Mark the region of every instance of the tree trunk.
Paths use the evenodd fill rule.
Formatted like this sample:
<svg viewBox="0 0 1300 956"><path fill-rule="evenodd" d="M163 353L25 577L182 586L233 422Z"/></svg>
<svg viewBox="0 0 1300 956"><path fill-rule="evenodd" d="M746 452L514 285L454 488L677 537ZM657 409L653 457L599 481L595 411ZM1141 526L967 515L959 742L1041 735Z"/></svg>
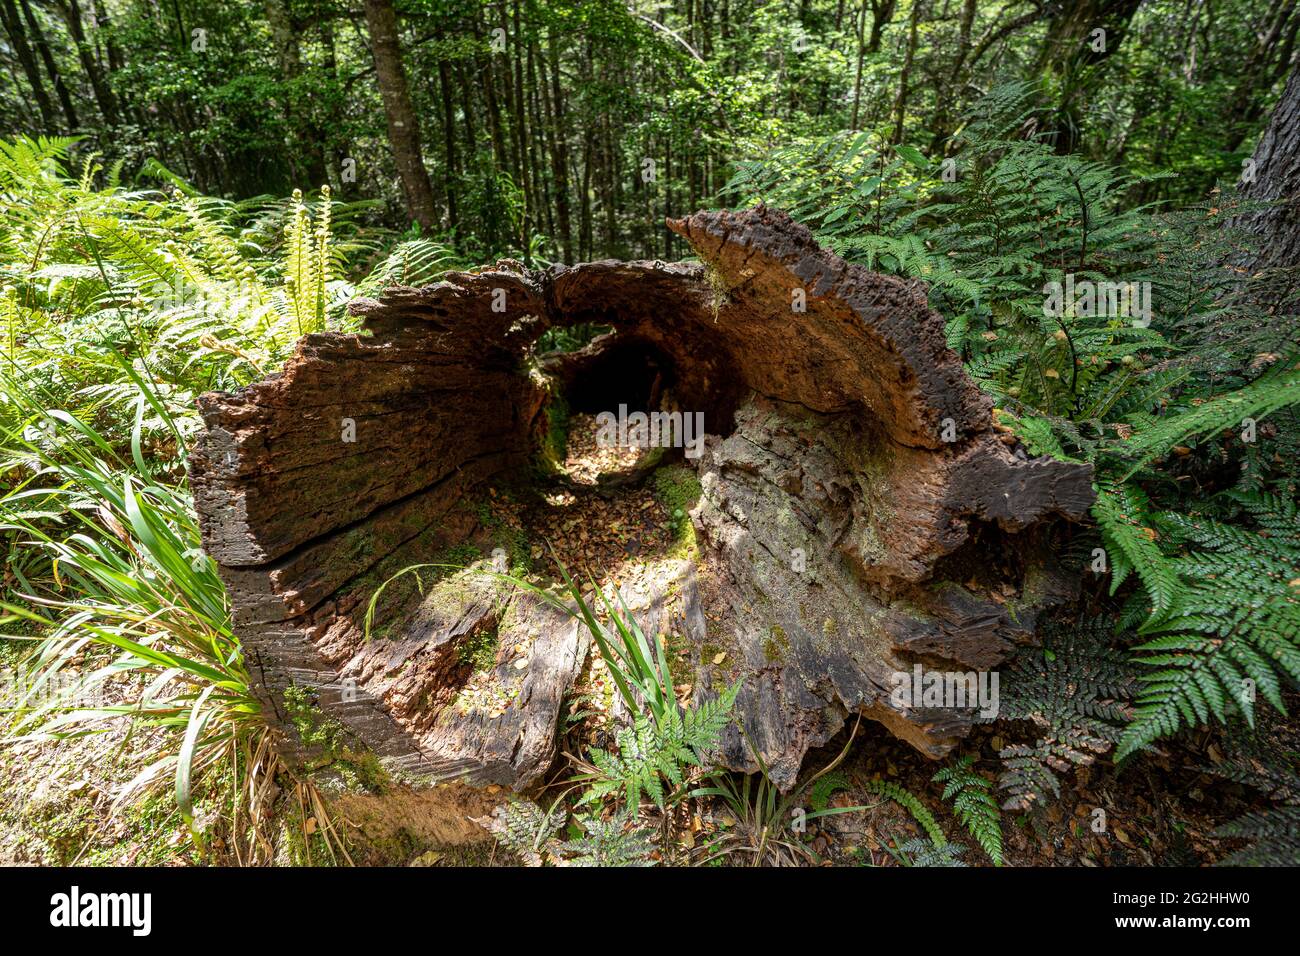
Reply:
<svg viewBox="0 0 1300 956"><path fill-rule="evenodd" d="M303 73L299 36L300 28L292 19L290 7L285 0L266 0L264 8L282 79L290 82L290 88L283 107L293 135L289 159L290 174L296 187L317 188L328 183L328 162L325 150L325 131L313 121L311 99L302 95L299 82Z"/></svg>
<svg viewBox="0 0 1300 956"><path fill-rule="evenodd" d="M0 15L3 19L3 25L30 86L41 118L41 130L50 134L56 131L53 110L38 67L37 62L28 43L19 12L13 0L0 0Z"/></svg>
<svg viewBox="0 0 1300 956"><path fill-rule="evenodd" d="M385 109L389 141L410 218L426 230L435 229L438 219L436 205L428 173L423 163L419 121L412 104L403 63L397 20L391 0L365 0L365 13L376 70L376 79Z"/></svg>
<svg viewBox="0 0 1300 956"><path fill-rule="evenodd" d="M702 416L702 428L674 468L692 477L674 514L643 490L649 466L591 493L644 495L635 574L622 593L647 635L672 635L675 677L699 703L740 682L736 716L779 787L791 788L807 751L825 744L857 715L877 721L927 755L943 755L968 732L975 718L973 702L899 700L899 682L916 674L987 672L1032 636L1037 613L1071 594L1080 575L1061 573L1053 556L1092 501L1090 466L1030 457L992 424L991 404L945 345L944 324L919 287L839 261L786 216L761 207L741 213L700 213L671 224L704 264L607 261L535 272L508 261L419 290L400 288L354 306L370 335L308 335L282 373L233 394L207 394L200 401L206 428L191 456L191 476L206 551L220 566L255 686L291 753L298 746L280 696L291 683L314 691L321 709L407 778L456 776L523 789L539 783L556 757L561 712L592 648L574 620L494 577L428 568L421 586L409 575L378 593L398 570L499 548L536 558L571 512L553 505L554 492L578 486L535 476L553 431L557 395L571 408L616 408L619 401ZM545 330L590 321L594 315L617 329L578 353L535 357L534 345ZM735 769L757 769L746 739L735 726L724 737L718 760ZM506 502L532 502L506 539L498 510ZM679 526L694 534L660 550L663 528ZM485 642L496 654L472 668L468 661ZM364 621L373 598L375 628L367 637ZM515 481L509 496L484 488Z"/></svg>
<svg viewBox="0 0 1300 956"><path fill-rule="evenodd" d="M894 106L894 129L891 142L897 144L902 142L906 115L906 107L910 91L911 74L918 44L919 23L924 13L924 4L919 0L914 0L909 22L908 40L900 73L898 91Z"/></svg>
<svg viewBox="0 0 1300 956"><path fill-rule="evenodd" d="M1294 269L1300 262L1300 65L1292 70L1285 88L1257 145L1250 164L1250 174L1241 189L1241 198L1250 201L1270 204L1265 208L1237 217L1236 223L1255 238L1258 248L1240 263L1252 273L1278 269ZM1293 293L1285 304L1293 308L1296 304Z"/></svg>
<svg viewBox="0 0 1300 956"><path fill-rule="evenodd" d="M70 131L76 131L80 125L68 90L51 52L48 42L32 9L29 0L20 0L22 12L55 91Z"/></svg>
<svg viewBox="0 0 1300 956"><path fill-rule="evenodd" d="M867 14L867 0L863 0L862 6L858 16L856 65L853 92L853 103L851 117L850 128L854 130L859 129L859 121L863 71L865 51L865 25Z"/></svg>
<svg viewBox="0 0 1300 956"><path fill-rule="evenodd" d="M1233 124L1224 148L1228 151L1234 151L1254 128L1262 112L1261 92L1265 92L1292 67L1291 58L1300 24L1295 0L1274 0L1260 28L1255 30L1256 42L1249 53L1237 79L1232 98L1224 114Z"/></svg>
<svg viewBox="0 0 1300 956"><path fill-rule="evenodd" d="M102 118L109 127L116 127L119 122L115 96L100 70L85 34L81 11L78 0L62 0L62 12L74 42L82 68L90 83L95 100Z"/></svg>
<svg viewBox="0 0 1300 956"><path fill-rule="evenodd" d="M550 73L550 115L553 140L552 153L556 195L556 210L560 244L565 263L575 262L572 238L570 194L568 170L569 154L568 155L566 112L560 74L560 57L558 44L552 27L548 35L547 58L543 59L542 68Z"/></svg>
<svg viewBox="0 0 1300 956"><path fill-rule="evenodd" d="M867 51L874 54L879 52L884 29L891 22L897 6L897 0L870 0L872 12L872 24L868 42L866 47Z"/></svg>
<svg viewBox="0 0 1300 956"><path fill-rule="evenodd" d="M1141 0L1082 0L1075 3L1059 2L1051 6L1053 13L1048 23L1038 62L1038 71L1054 75L1060 91L1053 121L1056 151L1061 154L1071 153L1077 148L1082 131L1081 118L1086 110L1086 96L1095 71L1119 49ZM1094 33L1104 29L1104 38Z"/></svg>

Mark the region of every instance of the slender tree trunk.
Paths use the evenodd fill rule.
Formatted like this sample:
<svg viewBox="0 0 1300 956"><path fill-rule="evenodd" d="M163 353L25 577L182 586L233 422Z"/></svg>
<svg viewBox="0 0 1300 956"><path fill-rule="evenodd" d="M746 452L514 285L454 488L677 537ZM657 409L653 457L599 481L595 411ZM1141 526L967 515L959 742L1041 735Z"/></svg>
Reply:
<svg viewBox="0 0 1300 956"><path fill-rule="evenodd" d="M879 52L884 28L888 26L892 19L897 7L897 0L871 0L871 7L873 16L871 29L866 49L873 54Z"/></svg>
<svg viewBox="0 0 1300 956"><path fill-rule="evenodd" d="M119 125L116 101L111 88L103 76L95 59L89 43L86 39L80 6L77 0L63 0L61 8L74 42L82 68L89 80L98 109L105 122L111 127Z"/></svg>
<svg viewBox="0 0 1300 956"><path fill-rule="evenodd" d="M542 117L539 90L545 88L538 78L535 50L535 44L529 41L526 52L526 72L528 87L528 100L529 118L532 135L531 146L529 153L534 190L542 212L537 216L540 228L544 217L544 228L548 236L555 237L554 209L550 193L550 183L546 176L543 159L547 152L546 143L546 126Z"/></svg>
<svg viewBox="0 0 1300 956"><path fill-rule="evenodd" d="M961 88L966 60L970 53L972 44L972 32L976 10L976 0L964 0L959 25L957 50L953 61L944 68L936 83L936 108L932 126L934 130L930 149L932 155L939 155L951 133L953 106Z"/></svg>
<svg viewBox="0 0 1300 956"><path fill-rule="evenodd" d="M513 87L511 98L517 155L518 184L522 189L524 196L524 208L521 226L521 247L527 252L532 235L533 210L537 208L537 201L530 169L530 137L526 120L527 106L524 77L523 52L524 43L519 0L512 3L513 31L510 47L514 52L513 61ZM505 0L502 0L500 7L503 27L508 26Z"/></svg>
<svg viewBox="0 0 1300 956"><path fill-rule="evenodd" d="M451 78L451 71L447 60L440 56L437 67L442 111L442 126L445 160L444 180L448 214L448 222L451 229L455 230L459 224L456 196L459 179L459 161L456 142L455 119L455 90ZM438 39L442 39L442 32L437 30L436 35Z"/></svg>
<svg viewBox="0 0 1300 956"><path fill-rule="evenodd" d="M46 69L47 73L54 88L69 129L74 132L79 126L77 115L68 90L51 52L49 44L28 0L20 0L20 5L30 33Z"/></svg>
<svg viewBox="0 0 1300 956"><path fill-rule="evenodd" d="M924 11L924 4L919 0L915 0L910 15L908 39L903 63L900 74L898 94L894 106L894 129L891 142L895 144L901 143L903 138L907 102L910 92L911 75L918 43L919 23Z"/></svg>
<svg viewBox="0 0 1300 956"><path fill-rule="evenodd" d="M1048 23L1044 43L1038 59L1038 71L1054 74L1060 92L1054 120L1056 151L1062 155L1076 150L1081 134L1081 120L1086 108L1086 98L1093 72L1119 49L1141 0L1081 0L1075 4L1063 3L1057 7Z"/></svg>
<svg viewBox="0 0 1300 956"><path fill-rule="evenodd" d="M437 225L436 205L428 173L424 166L421 148L419 121L413 107L403 63L396 16L391 0L365 0L365 13L376 70L376 78L386 115L389 140L410 217L427 231Z"/></svg>
<svg viewBox="0 0 1300 956"><path fill-rule="evenodd" d="M302 94L300 81L303 73L302 60L297 27L292 20L288 3L284 0L266 0L264 8L274 44L282 78L290 82L285 111L292 129L294 147L289 158L290 174L301 186L318 187L328 182L327 162L324 151L325 132L312 120L312 100Z"/></svg>
<svg viewBox="0 0 1300 956"><path fill-rule="evenodd" d="M51 133L57 130L49 98L44 86L36 60L28 43L18 10L13 0L0 0L0 15L3 19L3 25L19 62L31 88L41 120L41 130Z"/></svg>
<svg viewBox="0 0 1300 956"><path fill-rule="evenodd" d="M551 84L551 100L555 147L553 154L554 174L556 182L557 210L560 243L566 263L574 263L574 249L572 239L568 166L569 158L568 154L566 113L560 74L560 58L558 45L553 29L548 36L548 50L549 68Z"/></svg>
<svg viewBox="0 0 1300 956"><path fill-rule="evenodd" d="M859 121L862 85L862 80L865 51L865 27L869 0L863 0L858 18L856 67L850 128L855 130L859 128Z"/></svg>
<svg viewBox="0 0 1300 956"><path fill-rule="evenodd" d="M105 34L105 47L110 70L117 71L125 66L120 49L111 31L111 23L110 18L101 0L93 0L92 9L95 20L97 34Z"/></svg>
<svg viewBox="0 0 1300 956"><path fill-rule="evenodd" d="M1262 24L1263 29L1257 32L1257 40L1249 54L1237 80L1232 99L1225 113L1233 125L1225 146L1228 151L1235 150L1254 127L1262 112L1260 92L1269 89L1291 66L1290 59L1300 18L1295 16L1296 0L1274 0Z"/></svg>

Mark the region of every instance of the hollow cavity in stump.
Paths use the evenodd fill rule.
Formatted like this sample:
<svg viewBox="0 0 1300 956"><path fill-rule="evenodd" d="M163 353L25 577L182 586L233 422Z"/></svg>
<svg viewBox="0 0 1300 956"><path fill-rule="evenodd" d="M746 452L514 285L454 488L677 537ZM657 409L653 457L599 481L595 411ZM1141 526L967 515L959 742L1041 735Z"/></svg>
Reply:
<svg viewBox="0 0 1300 956"><path fill-rule="evenodd" d="M435 780L456 776L524 789L536 784L555 759L557 727L575 694L602 690L587 635L567 616L496 579L435 566L383 588L368 639L362 626L368 605L385 580L412 564L464 565L480 559L547 578L554 571L546 541L565 543L559 560L619 587L647 634L665 637L678 684L698 701L740 680L736 727L724 739L719 760L734 769L757 769L751 741L779 786L791 787L806 752L832 738L855 713L877 721L928 755L944 754L970 728L977 708L899 698L900 674L990 671L1032 633L1036 615L1072 591L1052 560L1053 546L1092 502L1090 469L1013 452L992 427L990 404L945 345L942 317L927 308L923 288L841 262L783 214L762 207L739 213L700 213L669 225L693 245L703 264L606 261L537 271L506 261L419 290L399 288L353 305L368 333L306 336L283 372L238 392L202 397L206 428L192 456L192 478L207 551L220 566L260 694L272 718L290 727L282 696L289 686L309 687L319 709L403 777ZM590 432L642 422L677 423L648 448L610 449ZM577 351L543 353L539 346L572 327L609 329Z"/></svg>

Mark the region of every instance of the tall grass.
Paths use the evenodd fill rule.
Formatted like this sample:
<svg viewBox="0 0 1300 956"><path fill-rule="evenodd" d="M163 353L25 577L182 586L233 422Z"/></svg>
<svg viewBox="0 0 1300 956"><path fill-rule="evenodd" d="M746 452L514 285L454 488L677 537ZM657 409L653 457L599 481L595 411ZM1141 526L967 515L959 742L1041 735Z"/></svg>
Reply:
<svg viewBox="0 0 1300 956"><path fill-rule="evenodd" d="M196 796L219 788L229 809L225 857L239 863L269 863L275 851L266 813L281 768L258 710L217 569L203 553L186 477L187 446L200 425L194 400L203 390L235 388L276 370L303 333L351 327L343 307L359 287L428 282L451 264L451 254L430 240L400 244L359 284L347 278L353 259L374 257L379 247L354 222L363 207L295 195L288 201L261 198L237 204L196 195L173 177L168 191L127 188L90 159L74 174L67 163L73 139L22 139L0 143L0 539L7 553L0 636L27 646L0 745L105 734L121 726L150 735L151 745L115 796L115 807L169 787L201 853L212 858L195 817ZM328 854L340 849L312 786L294 780L295 804L315 818Z"/></svg>

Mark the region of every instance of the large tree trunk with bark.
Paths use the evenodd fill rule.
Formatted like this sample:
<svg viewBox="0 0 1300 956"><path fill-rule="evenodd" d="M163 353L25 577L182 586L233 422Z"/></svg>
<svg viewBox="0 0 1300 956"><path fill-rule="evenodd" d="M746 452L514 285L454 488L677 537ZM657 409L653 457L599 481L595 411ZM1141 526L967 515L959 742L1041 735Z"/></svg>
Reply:
<svg viewBox="0 0 1300 956"><path fill-rule="evenodd" d="M1074 591L1052 555L1093 500L1090 467L1030 457L992 423L991 406L945 344L943 319L927 307L924 288L841 262L783 214L761 207L741 213L700 213L670 224L696 251L704 265L605 261L534 272L508 260L422 289L399 288L355 304L369 335L308 335L283 372L234 394L207 394L200 403L207 427L192 455L192 479L207 552L220 565L259 693L292 750L297 745L283 694L296 683L397 773L426 781L458 776L527 790L553 765L562 707L593 653L586 634L565 614L491 576L428 570L420 589L410 575L381 593L368 638L364 616L381 583L416 562L439 564L482 536L496 487L536 474L561 397L574 406L615 408L621 402L703 415L705 438L674 467L694 469L693 547L652 555L617 582L646 634L669 639L677 682L698 702L740 681L737 723L723 739L719 760L734 769L757 769L752 742L780 787L792 786L804 757L860 714L935 757L953 747L975 721L974 702L910 700L897 694L903 674L992 672L1016 644L1032 641L1036 616ZM547 329L595 322L615 329L578 353L535 356L536 341ZM496 655L476 671L466 661L487 635ZM648 396L631 397L647 366L655 370Z"/></svg>
<svg viewBox="0 0 1300 956"><path fill-rule="evenodd" d="M1243 199L1268 205L1238 217L1235 223L1257 240L1254 255L1242 264L1253 272L1280 269L1293 269L1300 264L1300 66L1292 71L1285 88L1257 145L1242 184L1241 195Z"/></svg>

